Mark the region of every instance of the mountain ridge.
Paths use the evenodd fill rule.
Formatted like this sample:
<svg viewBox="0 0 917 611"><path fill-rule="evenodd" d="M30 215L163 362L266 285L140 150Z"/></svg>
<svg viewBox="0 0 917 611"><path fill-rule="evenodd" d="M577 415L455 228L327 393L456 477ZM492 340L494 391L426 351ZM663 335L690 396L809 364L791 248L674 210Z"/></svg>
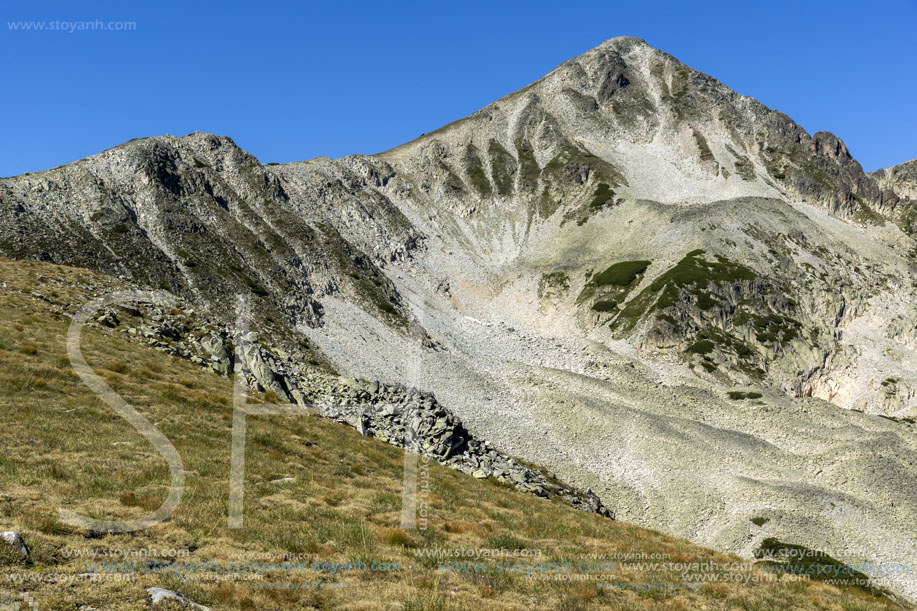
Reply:
<svg viewBox="0 0 917 611"><path fill-rule="evenodd" d="M917 555L917 542L900 528L917 517L917 503L903 491L914 489L917 442L910 419L917 415L917 315L914 302L917 228L914 201L896 193L886 176L866 175L841 140L824 131L811 135L789 119L635 39L614 39L562 64L543 78L436 132L377 155L263 165L227 138L202 133L134 141L55 170L0 181L0 254L86 267L175 292L231 325L237 294L250 294L258 330L285 350L349 376L405 384L434 393L471 431L583 488L591 488L622 518L746 555L767 535L800 540L810 547L880 563ZM893 586L915 597L917 583L898 576ZM760 530L748 521L764 512L770 521Z"/></svg>

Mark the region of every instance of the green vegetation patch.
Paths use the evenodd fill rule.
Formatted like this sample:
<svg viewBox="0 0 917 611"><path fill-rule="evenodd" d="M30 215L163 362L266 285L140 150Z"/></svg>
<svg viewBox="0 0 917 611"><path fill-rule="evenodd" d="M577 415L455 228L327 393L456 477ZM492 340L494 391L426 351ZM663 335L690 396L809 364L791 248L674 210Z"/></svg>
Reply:
<svg viewBox="0 0 917 611"><path fill-rule="evenodd" d="M541 171L534 154L534 149L528 141L520 137L515 143L518 157L520 189L525 192L531 193L535 192Z"/></svg>
<svg viewBox="0 0 917 611"><path fill-rule="evenodd" d="M676 286L684 288L692 285L698 288L707 288L710 283L749 281L753 281L758 277L752 270L740 264L733 263L719 255L715 256L716 261L708 261L702 258L704 250L696 250L689 253L678 263L669 270L660 275L650 286L650 290L658 291L670 284Z"/></svg>
<svg viewBox="0 0 917 611"><path fill-rule="evenodd" d="M615 193L608 184L603 182L598 184L592 200L590 202L589 207L594 210L600 209L607 206L610 203L614 203Z"/></svg>
<svg viewBox="0 0 917 611"><path fill-rule="evenodd" d="M711 353L713 350L715 345L712 341L704 339L698 339L686 348L686 352L693 354L698 354L703 355Z"/></svg>
<svg viewBox="0 0 917 611"><path fill-rule="evenodd" d="M588 168L590 177L594 175L599 181L607 183L611 188L628 184L622 173L617 167L584 149L570 144L565 144L552 160L547 163L543 169L543 175L548 179L553 181L562 179L564 170L574 164Z"/></svg>
<svg viewBox="0 0 917 611"><path fill-rule="evenodd" d="M883 414L879 414L879 417L898 423L915 424L917 421L913 418L908 417L900 418Z"/></svg>
<svg viewBox="0 0 917 611"><path fill-rule="evenodd" d="M268 291L264 287L254 280L250 278L247 277L243 278L243 283L255 294L259 296L264 296L268 295Z"/></svg>
<svg viewBox="0 0 917 611"><path fill-rule="evenodd" d="M561 199L561 203L581 202L565 212L562 223L575 220L579 226L586 223L592 215L601 210L615 206L623 200L615 197L614 188L627 184L625 177L617 167L583 148L567 143L560 147L559 152L541 169L541 177L547 191ZM596 184L594 190L585 191L592 184Z"/></svg>
<svg viewBox="0 0 917 611"><path fill-rule="evenodd" d="M504 196L511 194L513 190L514 178L518 168L516 161L506 150L501 144L492 138L488 145L488 153L490 160L493 182L499 195Z"/></svg>
<svg viewBox="0 0 917 611"><path fill-rule="evenodd" d="M735 391L731 391L727 393L731 400L759 399L763 396L761 393L755 392Z"/></svg>
<svg viewBox="0 0 917 611"><path fill-rule="evenodd" d="M644 260L638 260L636 261L625 261L614 264L593 277L592 282L597 286L604 286L611 285L623 287L629 286L643 274L652 262Z"/></svg>
<svg viewBox="0 0 917 611"><path fill-rule="evenodd" d="M749 376L755 379L761 379L765 373L755 364L759 355L755 349L747 343L727 332L713 326L708 326L700 331L695 337L694 341L685 348L685 354L702 356L704 360L700 363L707 371L711 371L716 366L708 355L716 350L725 355L734 354L737 361L736 366ZM760 398L760 393L739 393L743 396L734 396L732 391L729 395L732 399Z"/></svg>
<svg viewBox="0 0 917 611"><path fill-rule="evenodd" d="M650 264L650 261L638 260L640 261L625 261L614 264L594 276L589 280L578 298L578 303L582 303L592 298L596 299L592 307L593 311L604 312L612 312L617 310L632 288L636 286Z"/></svg>
<svg viewBox="0 0 917 611"><path fill-rule="evenodd" d="M443 183L446 191L456 194L461 193L465 191L465 185L459 176L457 176L447 164L443 162L439 162L439 168L445 173L446 177Z"/></svg>
<svg viewBox="0 0 917 611"><path fill-rule="evenodd" d="M760 315L743 307L736 312L733 318L733 326L742 327L750 324L753 328L757 341L766 344L787 343L799 337L802 325L798 320L782 314L772 313L765 315Z"/></svg>
<svg viewBox="0 0 917 611"><path fill-rule="evenodd" d="M477 193L485 198L489 197L492 193L491 184L487 176L477 149L472 143L466 147L463 159L472 186Z"/></svg>
<svg viewBox="0 0 917 611"><path fill-rule="evenodd" d="M858 207L853 216L853 220L856 222L868 225L883 225L885 221L885 217L875 211L858 197Z"/></svg>
<svg viewBox="0 0 917 611"><path fill-rule="evenodd" d="M600 300L593 304L592 309L598 312L612 312L618 310L618 303L614 300Z"/></svg>
<svg viewBox="0 0 917 611"><path fill-rule="evenodd" d="M755 176L754 168L752 163L747 156L743 155L727 144L726 147L729 153L735 158L734 165L736 173L745 181L750 181L754 180ZM780 179L784 178L781 174Z"/></svg>
<svg viewBox="0 0 917 611"><path fill-rule="evenodd" d="M716 160L714 155L705 137L698 131L692 127L692 133L696 144L700 152L700 157L702 161L709 162L715 162Z"/></svg>
<svg viewBox="0 0 917 611"><path fill-rule="evenodd" d="M801 323L789 317L777 314L770 314L765 316L756 318L754 324L758 341L773 343L779 341L787 342L795 339L798 335L798 331L801 327Z"/></svg>
<svg viewBox="0 0 917 611"><path fill-rule="evenodd" d="M720 304L718 299L707 290L711 284L730 283L755 280L757 276L752 270L742 265L731 262L717 254L714 261L705 260L702 256L705 252L701 249L688 252L681 261L655 279L639 296L628 303L615 323L619 330L627 331L651 309L657 311L675 306L681 299L681 290L684 290L694 303L702 310L708 310Z"/></svg>
<svg viewBox="0 0 917 611"><path fill-rule="evenodd" d="M700 332L697 337L702 340L706 339L710 341L723 352L730 352L734 353L741 359L746 359L756 354L755 350L745 342L726 332L715 327L707 327Z"/></svg>

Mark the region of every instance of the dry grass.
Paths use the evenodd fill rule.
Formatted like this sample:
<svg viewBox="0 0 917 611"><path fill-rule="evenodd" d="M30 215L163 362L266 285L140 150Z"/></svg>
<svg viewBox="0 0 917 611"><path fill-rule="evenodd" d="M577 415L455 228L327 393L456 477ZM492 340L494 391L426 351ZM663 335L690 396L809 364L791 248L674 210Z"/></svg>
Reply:
<svg viewBox="0 0 917 611"><path fill-rule="evenodd" d="M57 521L58 507L102 518L131 519L156 508L165 496L170 477L166 464L149 444L82 385L68 367L63 339L69 320L53 314L46 303L0 289L0 528L20 530L33 550L32 560L24 562L6 549L0 553L0 592L28 592L45 609L75 609L84 604L101 609L149 609L144 590L152 586L168 587L215 609L596 609L868 609L892 606L863 592L810 583L717 583L694 591L650 592L607 590L596 581L554 581L483 570L458 573L439 570L427 551L437 548L524 548L541 550L540 556L513 559L528 562L584 559L586 554L657 553L674 560L732 562L739 560L658 533L603 519L427 463L431 487L422 500L428 504L426 528L403 530L400 525L403 455L398 449L360 435L352 429L312 416L248 418L244 529L234 531L227 526L231 419L230 386L226 381L184 362L130 343L113 332L86 330L82 351L96 370L174 443L183 460L187 475L184 499L171 520L137 533L100 535L74 529ZM326 585L324 589L249 589L240 574L231 577L192 573L185 579L167 574L110 574L94 584L76 576L93 570L86 563L119 561L112 557L74 558L69 549L160 550L138 562L159 561L164 568L176 560L166 550L180 551L179 562L217 562L293 558L332 562L400 563L400 571L298 572L271 571L260 582L277 586L285 582ZM67 278L84 272L50 266L0 261L0 281L25 289L37 274ZM679 572L663 568L630 568L614 576L623 583L682 582ZM73 279L53 287L62 304L77 297ZM13 585L10 576L30 579ZM293 482L270 483L290 476Z"/></svg>

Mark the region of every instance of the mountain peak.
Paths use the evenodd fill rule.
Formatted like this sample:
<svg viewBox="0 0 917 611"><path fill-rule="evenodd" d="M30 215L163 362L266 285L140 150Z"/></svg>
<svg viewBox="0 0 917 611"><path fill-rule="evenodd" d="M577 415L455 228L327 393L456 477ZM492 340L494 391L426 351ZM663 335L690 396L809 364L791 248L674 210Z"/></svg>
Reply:
<svg viewBox="0 0 917 611"><path fill-rule="evenodd" d="M629 49L638 46L643 46L653 48L647 43L645 39L624 35L610 38L597 45L594 49L607 49L611 48L616 50Z"/></svg>
<svg viewBox="0 0 917 611"><path fill-rule="evenodd" d="M602 165L602 174L617 185L615 192L625 199L644 199L676 204L694 204L738 197L767 197L813 201L843 217L851 217L863 206L890 213L898 204L897 195L879 188L852 157L841 139L824 131L812 136L787 116L733 91L714 78L696 71L639 38L625 36L608 39L595 48L565 62L534 83L487 106L475 113L380 156L393 164L425 155L439 158L460 181L470 184L476 168L464 167L470 145L478 153L499 146L517 166L525 164L535 178L513 186L535 192L534 199L555 201L546 209L555 210L561 188L543 171L567 166L573 158L592 159L593 170ZM480 165L493 174L491 163L482 157ZM466 191L456 189L455 194L467 202ZM484 190L493 193L493 183Z"/></svg>

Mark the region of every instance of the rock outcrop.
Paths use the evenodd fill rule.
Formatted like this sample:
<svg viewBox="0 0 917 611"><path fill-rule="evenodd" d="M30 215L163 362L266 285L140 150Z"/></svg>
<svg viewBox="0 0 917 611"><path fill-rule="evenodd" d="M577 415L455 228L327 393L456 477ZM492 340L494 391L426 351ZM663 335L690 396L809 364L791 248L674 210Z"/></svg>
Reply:
<svg viewBox="0 0 917 611"><path fill-rule="evenodd" d="M900 197L910 199L917 203L917 158L907 162L873 172L870 175L877 183L881 188L893 191Z"/></svg>
<svg viewBox="0 0 917 611"><path fill-rule="evenodd" d="M120 319L113 308L106 308L88 324L118 331L129 339L176 357L185 359L228 378L231 371L250 389L273 394L277 401L291 402L356 429L363 435L378 438L395 446L433 458L440 463L478 478L492 478L524 492L548 499L557 497L575 508L614 519L614 514L591 489L584 491L562 483L550 472L523 464L499 451L488 442L472 435L456 416L438 402L433 394L406 387L343 377L303 365L303 353L290 354L281 348L264 346L255 331L235 336L190 307L166 309L146 301L119 304ZM21 549L27 549L17 533L9 532L0 536ZM62 314L80 304L70 304L59 308Z"/></svg>

